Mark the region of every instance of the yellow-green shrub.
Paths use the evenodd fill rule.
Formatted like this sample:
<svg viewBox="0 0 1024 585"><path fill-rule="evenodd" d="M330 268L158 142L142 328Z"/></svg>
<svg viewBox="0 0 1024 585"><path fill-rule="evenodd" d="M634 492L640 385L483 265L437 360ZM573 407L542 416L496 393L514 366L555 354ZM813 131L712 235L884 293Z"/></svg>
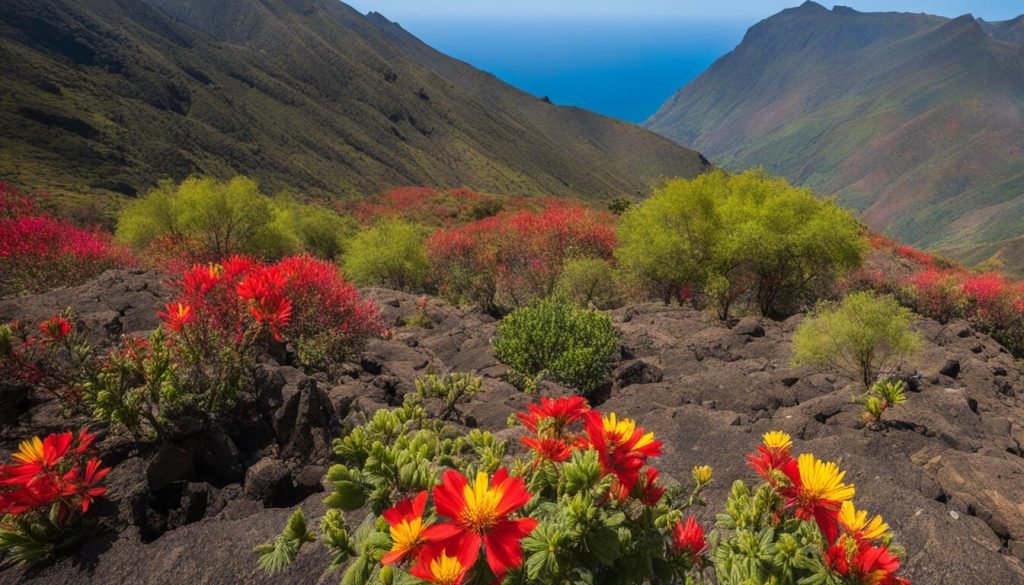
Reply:
<svg viewBox="0 0 1024 585"><path fill-rule="evenodd" d="M417 292L425 290L430 272L430 265L426 256L423 243L427 233L426 228L399 220L387 219L358 233L348 242L343 262L344 273L352 280L362 286L383 286L396 289Z"/></svg>

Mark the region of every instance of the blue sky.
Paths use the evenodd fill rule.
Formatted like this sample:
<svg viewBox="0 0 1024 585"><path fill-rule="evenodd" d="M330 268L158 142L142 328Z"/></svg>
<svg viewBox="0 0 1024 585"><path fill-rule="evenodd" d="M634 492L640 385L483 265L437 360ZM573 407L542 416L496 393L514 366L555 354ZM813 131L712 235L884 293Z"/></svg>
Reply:
<svg viewBox="0 0 1024 585"><path fill-rule="evenodd" d="M378 11L440 51L469 63L539 97L547 96L556 104L577 106L639 124L652 114L668 97L737 45L750 25L800 1L780 2L773 0L617 0L350 0L350 4L361 12ZM1009 19L1024 11L1023 0L850 0L844 3L862 11L905 11L957 16L968 12L987 20ZM833 3L821 2L831 9Z"/></svg>
<svg viewBox="0 0 1024 585"><path fill-rule="evenodd" d="M800 1L783 2L772 0L729 0L722 2L708 2L704 0L429 0L353 0L347 3L364 12L372 10L380 12L393 20L400 20L405 17L421 18L481 17L485 16L542 17L568 16L577 17L619 17L623 16L644 17L668 16L701 19L761 19L787 7L798 5ZM1010 19L1024 12L1024 4L1019 0L850 0L838 3L863 11L885 11L924 12L956 17L967 12L988 20ZM835 2L819 2L830 9Z"/></svg>

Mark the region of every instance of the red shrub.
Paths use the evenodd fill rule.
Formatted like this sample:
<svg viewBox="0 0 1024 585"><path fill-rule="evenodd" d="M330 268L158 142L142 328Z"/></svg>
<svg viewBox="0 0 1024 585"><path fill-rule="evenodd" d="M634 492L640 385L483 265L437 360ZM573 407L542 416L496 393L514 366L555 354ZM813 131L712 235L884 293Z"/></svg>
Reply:
<svg viewBox="0 0 1024 585"><path fill-rule="evenodd" d="M32 198L20 194L7 186L0 186L0 281L0 289L7 294L32 293L62 286L73 286L92 278L107 269L134 265L135 261L127 249L114 245L110 235L95 229L86 229L39 211Z"/></svg>
<svg viewBox="0 0 1024 585"><path fill-rule="evenodd" d="M910 280L911 288L911 298L913 307L917 312L942 322L947 322L963 314L965 301L960 283L960 275L957 271L941 270L934 268L929 268L911 276Z"/></svg>
<svg viewBox="0 0 1024 585"><path fill-rule="evenodd" d="M330 335L334 344L350 347L373 335L385 335L387 331L380 318L380 312L371 301L362 301L354 287L343 280L335 264L306 256L287 257L276 264L268 264L237 256L219 264L197 265L188 270L175 283L180 293L161 315L170 329L192 336L191 343L203 343L207 340L240 339L251 329L264 330L278 340L302 341Z"/></svg>
<svg viewBox="0 0 1024 585"><path fill-rule="evenodd" d="M548 207L538 212L522 211L504 213L457 228L435 232L427 242L428 255L435 267L439 286L443 293L458 300L468 300L490 308L496 300L514 305L524 304L534 297L551 293L566 261L575 258L594 257L610 260L616 243L611 217L579 206Z"/></svg>

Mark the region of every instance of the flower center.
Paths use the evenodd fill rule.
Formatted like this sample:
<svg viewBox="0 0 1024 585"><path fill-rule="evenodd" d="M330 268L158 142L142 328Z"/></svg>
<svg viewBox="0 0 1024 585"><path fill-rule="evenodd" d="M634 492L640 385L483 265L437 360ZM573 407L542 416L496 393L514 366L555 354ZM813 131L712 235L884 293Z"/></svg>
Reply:
<svg viewBox="0 0 1024 585"><path fill-rule="evenodd" d="M500 487L496 488L489 487L489 480L487 474L483 472L479 472L476 477L474 483L466 485L464 489L465 507L459 519L461 523L475 532L482 534L490 530L499 520L498 509L504 493Z"/></svg>
<svg viewBox="0 0 1024 585"><path fill-rule="evenodd" d="M391 526L390 531L393 543L393 550L410 550L421 544L421 538L423 530L422 518L403 519L400 523Z"/></svg>
<svg viewBox="0 0 1024 585"><path fill-rule="evenodd" d="M439 556L431 561L430 568L436 584L443 585L454 585L458 583L463 572L463 567L457 558L448 556L446 552L442 552Z"/></svg>

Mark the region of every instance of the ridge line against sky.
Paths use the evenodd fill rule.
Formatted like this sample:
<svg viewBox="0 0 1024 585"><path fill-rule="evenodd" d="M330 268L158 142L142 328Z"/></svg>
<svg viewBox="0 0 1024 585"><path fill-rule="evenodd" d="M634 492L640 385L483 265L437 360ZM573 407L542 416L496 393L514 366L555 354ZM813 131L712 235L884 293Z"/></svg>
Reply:
<svg viewBox="0 0 1024 585"><path fill-rule="evenodd" d="M656 18L675 17L699 20L720 19L743 19L752 24L784 9L801 5L801 0L733 0L721 3L710 3L693 0L643 0L632 2L621 0L561 0L555 3L548 0L492 0L485 2L474 0L351 0L346 2L361 12L377 11L392 20L400 22L402 17L422 19L505 17L536 18L565 17L583 18L618 17ZM1024 13L1024 4L1018 0L850 0L845 2L818 2L827 8L837 5L850 7L863 12L918 12L953 17L969 13L986 20L1008 20Z"/></svg>
<svg viewBox="0 0 1024 585"><path fill-rule="evenodd" d="M548 97L554 104L576 106L638 124L647 119L673 94L738 45L747 29L769 16L801 4L801 0L736 0L711 4L689 0L561 0L555 3L548 0L432 0L345 0L361 13L377 11L441 52L493 74L504 81L538 97ZM1011 19L1024 11L1022 0L852 0L838 3L862 11L926 12L954 18L967 12L990 21ZM819 2L829 10L837 3Z"/></svg>

